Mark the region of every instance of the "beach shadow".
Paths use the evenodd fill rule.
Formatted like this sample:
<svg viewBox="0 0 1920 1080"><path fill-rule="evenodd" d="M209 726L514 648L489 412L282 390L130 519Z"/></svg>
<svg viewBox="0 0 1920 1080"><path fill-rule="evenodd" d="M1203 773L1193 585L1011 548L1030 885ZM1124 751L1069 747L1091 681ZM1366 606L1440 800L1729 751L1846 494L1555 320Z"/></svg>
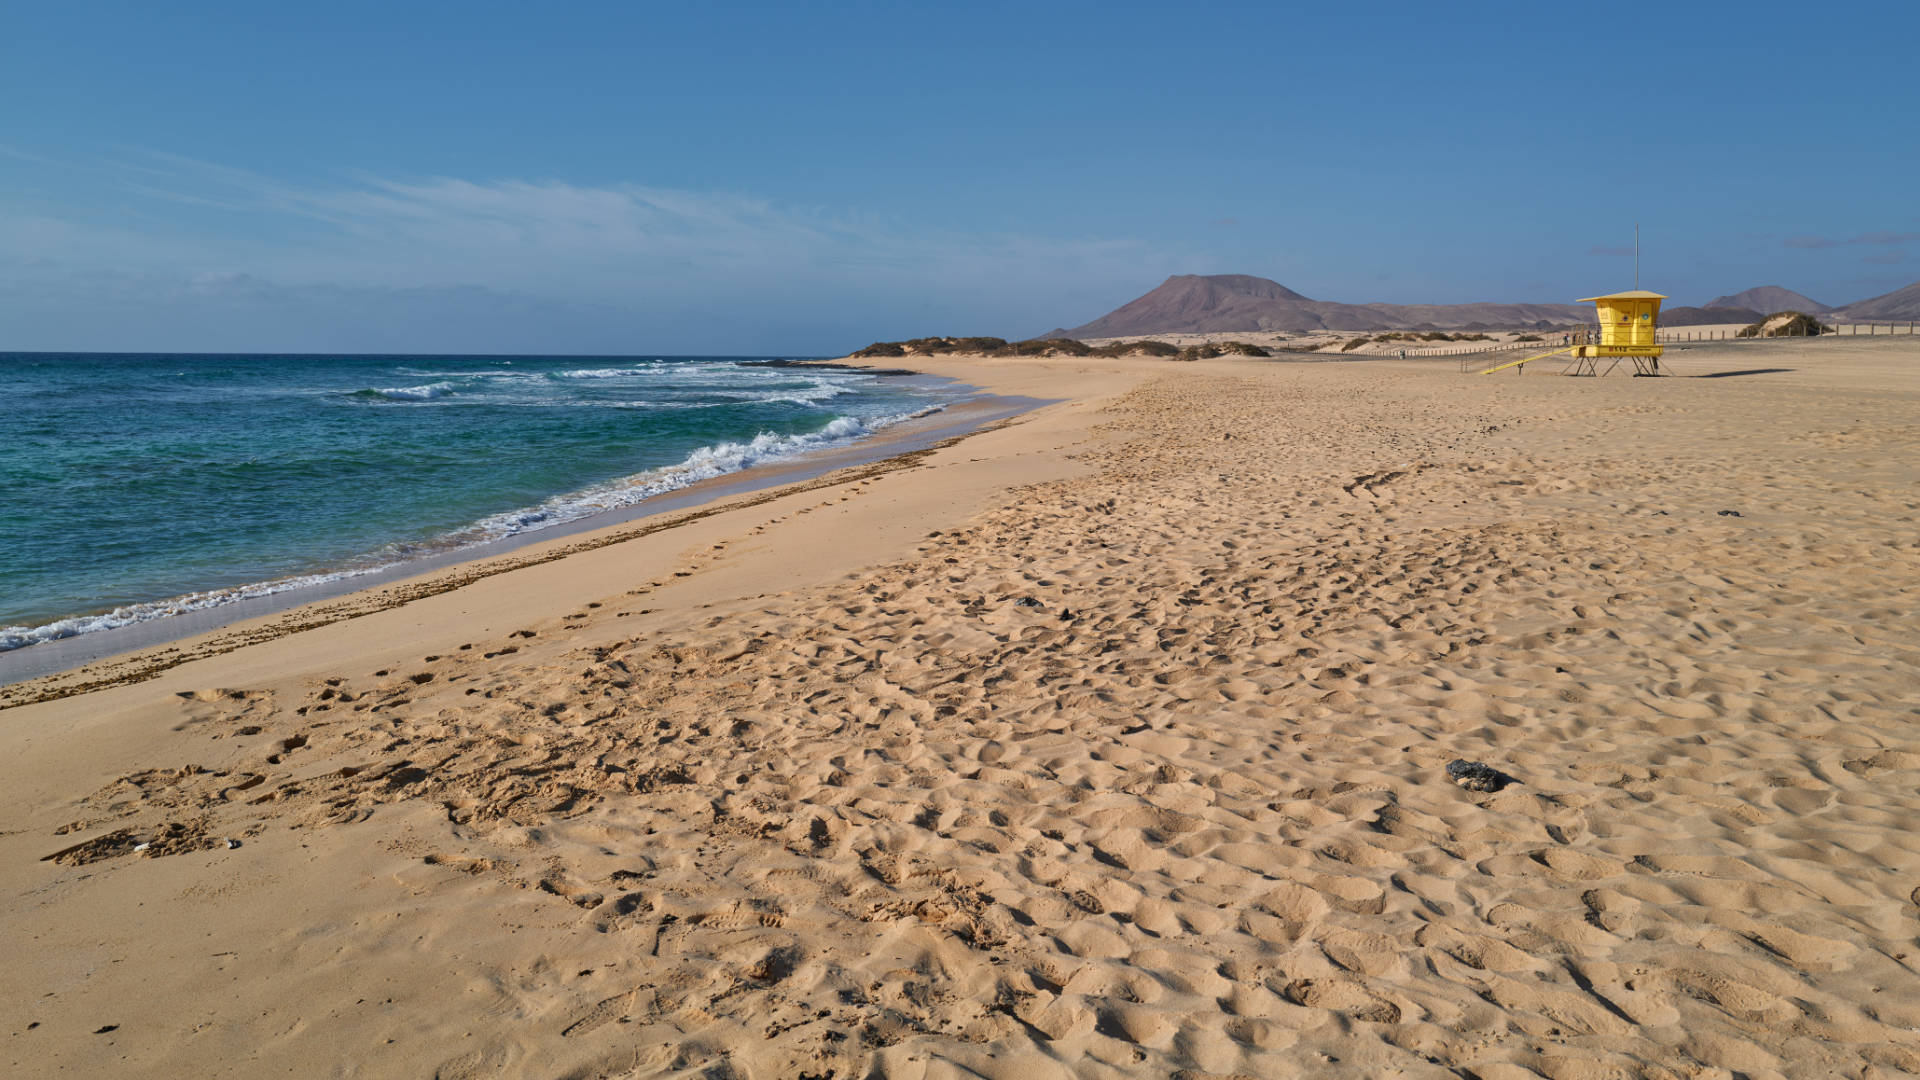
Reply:
<svg viewBox="0 0 1920 1080"><path fill-rule="evenodd" d="M1762 368L1731 371L1712 372L1694 376L1698 378L1722 378L1769 374L1776 373L1787 373L1796 369L1774 368Z"/></svg>

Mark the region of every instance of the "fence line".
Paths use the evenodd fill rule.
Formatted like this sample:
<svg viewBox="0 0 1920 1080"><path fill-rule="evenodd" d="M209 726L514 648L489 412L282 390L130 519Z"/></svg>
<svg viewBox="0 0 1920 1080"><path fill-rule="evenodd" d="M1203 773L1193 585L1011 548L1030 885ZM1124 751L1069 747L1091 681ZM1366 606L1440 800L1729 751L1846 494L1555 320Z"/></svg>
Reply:
<svg viewBox="0 0 1920 1080"><path fill-rule="evenodd" d="M1678 329L1655 331L1656 344L1682 344L1700 342L1754 342L1787 340L1810 337L1861 336L1910 336L1920 333L1920 322L1901 322L1855 324L1826 324L1815 334L1790 333L1783 335L1741 337L1739 331ZM1541 341L1497 343L1478 348L1452 349L1409 355L1408 359L1454 356L1461 357L1461 371L1470 369L1472 357L1518 349L1544 349L1594 343L1599 336L1597 328L1588 328L1551 334Z"/></svg>
<svg viewBox="0 0 1920 1080"><path fill-rule="evenodd" d="M1683 344L1701 342L1751 342L1807 337L1862 336L1912 336L1920 333L1920 322L1827 324L1815 335L1792 333L1776 336L1743 337L1735 330L1691 330L1680 328L1656 331L1655 344ZM1597 329L1590 328L1549 334L1538 341L1526 342L1512 341L1457 348L1406 350L1408 359L1482 355L1522 349L1546 349L1571 345L1593 343L1598 336ZM1394 357L1393 352L1361 355Z"/></svg>
<svg viewBox="0 0 1920 1080"><path fill-rule="evenodd" d="M1423 359L1477 356L1524 349L1545 350L1569 345L1594 343L1598 337L1598 328L1590 326L1578 330L1554 332L1543 335L1536 341L1514 341L1474 344L1463 347L1424 348L1417 345L1392 348L1385 352L1325 353L1330 356L1351 356L1355 358L1399 358L1398 354L1404 353L1406 359ZM1732 342L1777 340L1804 337L1915 335L1920 332L1920 322L1826 324L1817 335L1789 334L1778 337L1741 337L1736 330L1693 330L1678 328L1655 331L1655 344L1683 344L1701 342Z"/></svg>
<svg viewBox="0 0 1920 1080"><path fill-rule="evenodd" d="M1741 337L1737 331L1697 331L1680 328L1656 331L1656 341L1663 344L1702 341L1739 341L1772 340L1778 337L1887 336L1897 335L1910 336L1916 333L1916 322L1873 323L1825 324L1815 335L1796 332L1766 337Z"/></svg>

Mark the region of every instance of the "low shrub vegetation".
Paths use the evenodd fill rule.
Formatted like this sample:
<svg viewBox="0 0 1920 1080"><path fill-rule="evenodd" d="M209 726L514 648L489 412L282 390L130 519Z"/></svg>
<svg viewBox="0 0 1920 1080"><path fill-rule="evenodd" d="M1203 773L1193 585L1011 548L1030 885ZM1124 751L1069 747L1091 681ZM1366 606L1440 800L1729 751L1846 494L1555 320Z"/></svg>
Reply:
<svg viewBox="0 0 1920 1080"><path fill-rule="evenodd" d="M1074 339L1055 338L1051 339L1036 339L1005 344L987 354L994 356L1088 356L1097 354L1094 348Z"/></svg>
<svg viewBox="0 0 1920 1080"><path fill-rule="evenodd" d="M1180 351L1176 359L1185 360L1205 359L1229 355L1236 355L1252 357L1268 357L1272 354L1265 348L1243 341L1229 341L1216 343L1204 343L1188 347Z"/></svg>
<svg viewBox="0 0 1920 1080"><path fill-rule="evenodd" d="M1006 340L996 337L924 337L901 342L877 342L852 354L856 357L897 357L913 355L935 355L959 353L991 354L1008 346Z"/></svg>
<svg viewBox="0 0 1920 1080"><path fill-rule="evenodd" d="M1013 342L993 337L926 337L897 342L876 342L851 354L861 358L880 358L961 354L973 354L997 357L1096 356L1116 357L1138 355L1184 360L1230 355L1266 357L1271 355L1269 351L1251 343L1235 341L1194 346L1183 349L1167 342L1151 339L1129 342L1118 342L1096 347L1077 340L1065 338L1037 339Z"/></svg>

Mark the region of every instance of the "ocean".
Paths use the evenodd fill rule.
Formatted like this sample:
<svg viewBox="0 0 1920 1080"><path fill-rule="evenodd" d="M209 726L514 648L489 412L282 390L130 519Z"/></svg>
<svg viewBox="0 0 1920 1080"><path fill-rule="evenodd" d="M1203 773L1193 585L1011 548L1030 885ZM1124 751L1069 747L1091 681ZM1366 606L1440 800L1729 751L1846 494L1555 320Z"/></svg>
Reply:
<svg viewBox="0 0 1920 1080"><path fill-rule="evenodd" d="M480 356L330 356L0 353L0 651L370 573L408 561L573 522L721 475L854 442L880 429L945 407L967 388L841 369L781 366L780 358Z"/></svg>

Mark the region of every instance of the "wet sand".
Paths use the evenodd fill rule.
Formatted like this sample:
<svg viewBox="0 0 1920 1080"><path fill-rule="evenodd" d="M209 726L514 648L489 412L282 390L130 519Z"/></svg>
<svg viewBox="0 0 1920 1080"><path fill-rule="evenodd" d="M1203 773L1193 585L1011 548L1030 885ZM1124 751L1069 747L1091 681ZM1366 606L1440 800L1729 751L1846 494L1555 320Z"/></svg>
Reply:
<svg viewBox="0 0 1920 1080"><path fill-rule="evenodd" d="M165 668L149 679L0 711L0 877L12 962L0 970L10 1072L214 1076L1086 1076L1865 1077L1919 1073L1920 787L1920 352L1906 342L1847 339L1673 352L1678 380L1461 375L1451 363L941 359L914 367L1053 404L928 452L756 495L699 517ZM1473 791L1448 779L1453 760L1484 762L1511 782Z"/></svg>

